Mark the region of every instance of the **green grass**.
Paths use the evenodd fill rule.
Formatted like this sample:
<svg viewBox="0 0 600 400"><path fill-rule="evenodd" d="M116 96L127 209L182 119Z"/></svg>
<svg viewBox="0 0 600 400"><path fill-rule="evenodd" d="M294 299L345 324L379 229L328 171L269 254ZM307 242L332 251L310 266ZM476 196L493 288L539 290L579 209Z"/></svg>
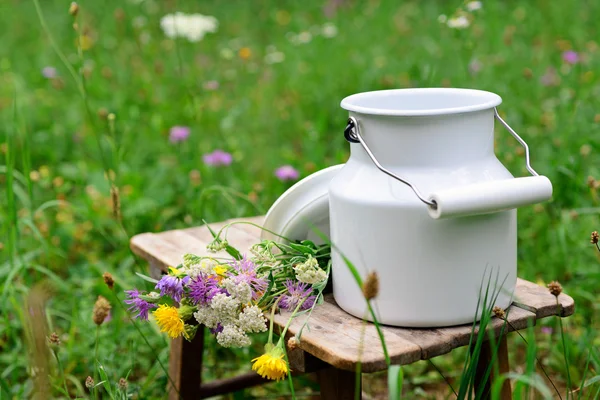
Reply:
<svg viewBox="0 0 600 400"><path fill-rule="evenodd" d="M167 378L157 359L167 365L168 341L150 324L138 324L150 344L146 344L100 276L105 270L115 275L117 296L123 300L122 290L145 284L133 273L146 271L146 266L128 252L128 238L135 233L171 229L264 212L290 184L279 182L272 173L280 165L291 164L304 175L348 159L348 146L342 135L347 115L338 105L343 97L357 92L389 88L446 86L485 89L502 95L501 115L530 144L533 168L553 181L555 193L552 202L519 210L519 276L536 281L559 280L577 303L577 314L564 321L570 371L565 364L557 319L540 323L555 328L552 335L542 334L539 327L524 335L538 348L527 347L519 337L511 337L514 369L526 377L515 388L524 394L536 371L532 358L533 351L563 391L569 374L574 388L600 372L600 353L588 353L599 346L600 265L588 233L599 228L599 193L587 185L587 176L600 178L600 47L597 41L599 3L575 1L487 1L466 30L453 30L437 21L440 14L453 15L461 1L344 1L331 18L323 15L324 2L242 1L216 2L134 0L81 1L77 24L94 45L79 53L68 1L39 1L49 31L70 67L63 63L39 21L33 1L0 0L0 152L4 158L0 167L0 391L9 398L28 398L32 389L30 348L25 341L28 319L24 306L35 284L47 281L53 290L37 327L58 332L62 340L58 353L72 395L84 396L84 378L94 375L95 326L90 314L97 295L103 295L113 303L112 320L100 328L99 358L113 384L129 374L129 391L141 398L162 398ZM160 29L160 17L174 11L212 15L219 20L219 30L197 43L167 39ZM248 368L252 350L229 352L210 342L206 360L208 377L222 377ZM450 392L432 366L422 362L404 369L404 393ZM496 144L497 157L516 175L527 175L517 141L499 127ZM234 164L223 168L205 167L201 156L219 147L233 154ZM461 354L434 360L446 377L460 382ZM169 143L168 130L176 124L191 127L190 139L177 145ZM52 394L60 398L63 385L56 363L51 361ZM286 54L284 62L273 65L263 62L269 45ZM110 192L112 184L119 189L122 219L114 219ZM285 382L252 392L256 397L289 392ZM561 61L562 50L578 50L582 62L571 66ZM333 39L316 34L327 21L339 28ZM546 87L539 80L553 67L560 83ZM292 44L291 33L313 32L309 43ZM57 79L45 79L40 71L48 65L58 69ZM584 395L595 396L599 386L597 382L583 389ZM218 80L218 90L203 89L205 81ZM244 46L251 50L248 60L238 56ZM478 73L469 68L475 59L482 65ZM103 116L114 112L114 122Z"/></svg>

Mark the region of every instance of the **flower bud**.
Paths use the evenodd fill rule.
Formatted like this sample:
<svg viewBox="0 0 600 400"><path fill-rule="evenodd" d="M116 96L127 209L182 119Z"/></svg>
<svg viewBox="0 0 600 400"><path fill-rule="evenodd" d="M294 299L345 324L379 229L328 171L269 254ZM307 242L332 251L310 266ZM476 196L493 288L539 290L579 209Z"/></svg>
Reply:
<svg viewBox="0 0 600 400"><path fill-rule="evenodd" d="M72 2L69 8L69 14L73 16L73 17L77 16L77 15L79 11L79 7L77 3L76 2Z"/></svg>

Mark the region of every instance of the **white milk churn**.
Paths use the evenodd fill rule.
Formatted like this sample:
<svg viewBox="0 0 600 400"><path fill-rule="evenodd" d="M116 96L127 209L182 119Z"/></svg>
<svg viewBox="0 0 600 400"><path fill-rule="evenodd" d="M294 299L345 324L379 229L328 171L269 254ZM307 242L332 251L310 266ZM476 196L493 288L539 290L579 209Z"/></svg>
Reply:
<svg viewBox="0 0 600 400"><path fill-rule="evenodd" d="M433 88L388 90L355 94L344 99L340 104L350 115L345 132L346 139L351 143L351 155L347 163L336 171L328 186L330 237L334 247L332 267L334 298L342 309L358 317L365 317L366 303L342 255L352 262L363 277L370 271L377 271L380 285L374 308L379 321L385 324L410 327L449 326L471 322L476 318L478 301L490 280L490 289L500 293L494 305L505 309L510 305L517 278L517 235L516 208L547 200L552 196L552 186L547 178L536 173L530 165L527 145L498 115L496 108L502 101L498 95L482 90ZM514 178L494 155L494 123L497 119L525 148L527 169L533 176Z"/></svg>

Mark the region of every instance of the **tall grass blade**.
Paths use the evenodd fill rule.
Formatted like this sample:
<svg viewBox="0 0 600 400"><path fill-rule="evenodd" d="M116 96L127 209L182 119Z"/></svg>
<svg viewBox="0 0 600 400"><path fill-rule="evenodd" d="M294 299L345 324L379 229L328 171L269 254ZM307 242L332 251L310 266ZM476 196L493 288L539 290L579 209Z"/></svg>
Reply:
<svg viewBox="0 0 600 400"><path fill-rule="evenodd" d="M389 400L397 400L402 398L402 392L404 375L402 367L399 365L391 365L388 369L387 379L389 398Z"/></svg>

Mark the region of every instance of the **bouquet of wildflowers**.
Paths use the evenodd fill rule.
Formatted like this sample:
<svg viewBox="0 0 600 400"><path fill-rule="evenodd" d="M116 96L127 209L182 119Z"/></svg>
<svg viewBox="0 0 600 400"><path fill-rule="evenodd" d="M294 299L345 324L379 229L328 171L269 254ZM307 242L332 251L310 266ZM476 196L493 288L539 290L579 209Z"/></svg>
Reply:
<svg viewBox="0 0 600 400"><path fill-rule="evenodd" d="M245 256L226 241L227 224L217 233L212 232L215 239L207 246L210 252L225 250L230 257L226 258L185 254L181 265L169 268L169 272L158 281L145 277L156 284L155 291L143 293L135 289L126 292L128 297L126 301L138 319L148 320L151 312L160 329L172 338L182 336L189 341L193 338L199 326L204 325L215 335L218 343L224 347L244 347L252 344L249 334L269 331L269 338L263 355L253 360L253 367L261 376L276 380L283 379L290 370L284 358L285 352L283 338L292 318L302 312L312 309L322 301L322 293L327 283L330 270L330 246L318 245L310 241L279 243L269 240L253 245ZM273 345L273 315L278 310L291 311L290 319L277 344ZM266 315L270 315L270 328L266 327L269 320Z"/></svg>

